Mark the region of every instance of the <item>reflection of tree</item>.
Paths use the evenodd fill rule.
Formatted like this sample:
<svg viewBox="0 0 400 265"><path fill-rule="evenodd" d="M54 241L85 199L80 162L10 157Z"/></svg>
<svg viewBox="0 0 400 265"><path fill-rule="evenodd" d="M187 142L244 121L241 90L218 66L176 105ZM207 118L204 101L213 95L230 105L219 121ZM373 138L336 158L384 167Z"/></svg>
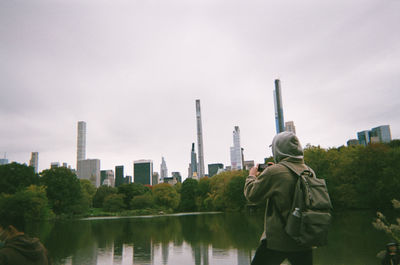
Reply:
<svg viewBox="0 0 400 265"><path fill-rule="evenodd" d="M192 255L196 264L208 265L209 261L209 248L227 250L234 248L241 249L248 252L254 249L258 244L258 240L263 228L263 216L246 216L239 214L222 214L208 215L200 214L200 215L166 216L147 218L132 218L63 222L55 223L54 228L47 238L46 244L49 248L51 255L56 260L61 260L80 253L79 249L87 249L87 255L91 255L89 249L95 247L104 250L108 249L116 262L122 262L123 257L130 253L123 253L129 246L133 250L132 257L133 264L149 264L153 262L154 249L158 244L161 248L162 264L168 264L171 242L174 247L183 245L184 240L192 247Z"/></svg>

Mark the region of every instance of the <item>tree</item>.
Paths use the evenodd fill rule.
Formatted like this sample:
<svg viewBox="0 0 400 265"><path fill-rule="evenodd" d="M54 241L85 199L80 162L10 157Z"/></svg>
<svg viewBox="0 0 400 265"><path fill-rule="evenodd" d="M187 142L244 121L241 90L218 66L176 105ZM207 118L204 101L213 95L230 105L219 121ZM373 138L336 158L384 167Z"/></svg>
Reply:
<svg viewBox="0 0 400 265"><path fill-rule="evenodd" d="M124 201L125 205L129 206L132 199L136 196L145 194L146 192L150 192L150 189L141 184L135 183L131 183L129 184L124 184L119 186L118 189L118 193L124 195Z"/></svg>
<svg viewBox="0 0 400 265"><path fill-rule="evenodd" d="M39 175L34 173L33 167L28 167L27 165L14 162L9 164L3 165L0 166L0 193L12 194L27 187L31 185L37 185L39 182Z"/></svg>
<svg viewBox="0 0 400 265"><path fill-rule="evenodd" d="M227 206L229 210L233 211L237 211L243 209L246 204L246 199L244 195L244 188L246 177L247 176L241 175L234 175L230 180L228 183L225 194L227 199Z"/></svg>
<svg viewBox="0 0 400 265"><path fill-rule="evenodd" d="M131 200L130 207L132 209L139 209L152 208L154 205L154 199L151 193L149 192L146 193L142 195L138 195L132 198L134 199Z"/></svg>
<svg viewBox="0 0 400 265"><path fill-rule="evenodd" d="M0 219L4 220L5 219L13 223L22 228L28 223L39 220L45 220L51 218L53 215L49 208L48 201L46 194L45 187L41 186L32 185L22 190L21 190L12 195L8 194L0 195Z"/></svg>
<svg viewBox="0 0 400 265"><path fill-rule="evenodd" d="M92 207L93 203L93 198L96 193L96 188L92 183L90 180L84 179L80 179L80 184L82 192L82 195L85 202L89 207Z"/></svg>
<svg viewBox="0 0 400 265"><path fill-rule="evenodd" d="M191 178L187 178L182 184L181 191L180 210L183 211L196 211L197 209L196 201L198 190L198 181L194 179Z"/></svg>
<svg viewBox="0 0 400 265"><path fill-rule="evenodd" d="M95 194L93 197L93 207L98 208L103 208L104 199L108 196L112 194L116 194L117 193L117 189L116 188L104 185L103 185L98 188L97 189Z"/></svg>
<svg viewBox="0 0 400 265"><path fill-rule="evenodd" d="M68 214L68 215L80 213L85 209L87 209L88 205L81 205L82 201L82 192L79 179L77 177L70 169L63 167L59 167L42 171L40 181L42 185L46 186L46 192L49 203L55 214Z"/></svg>
<svg viewBox="0 0 400 265"><path fill-rule="evenodd" d="M104 199L103 208L105 211L114 212L118 212L124 209L126 206L124 203L124 199L122 194L110 194Z"/></svg>
<svg viewBox="0 0 400 265"><path fill-rule="evenodd" d="M162 184L158 184L153 187L153 193L155 200L156 204L163 206L168 208L175 209L178 207L180 198L179 199L179 195L175 189L169 184L165 183L160 183Z"/></svg>
<svg viewBox="0 0 400 265"><path fill-rule="evenodd" d="M197 194L196 203L198 211L199 210L210 210L209 205L210 207L210 205L206 203L206 199L209 197L210 193L210 182L211 178L205 177L203 178L201 178L198 183ZM207 201L210 202L210 200Z"/></svg>

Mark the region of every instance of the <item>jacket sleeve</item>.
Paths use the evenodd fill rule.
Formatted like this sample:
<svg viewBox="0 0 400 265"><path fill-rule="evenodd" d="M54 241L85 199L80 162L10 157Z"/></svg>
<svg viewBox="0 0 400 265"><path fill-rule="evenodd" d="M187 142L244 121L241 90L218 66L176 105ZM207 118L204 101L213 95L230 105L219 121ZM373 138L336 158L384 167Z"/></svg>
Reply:
<svg viewBox="0 0 400 265"><path fill-rule="evenodd" d="M247 200L253 203L261 203L265 202L269 198L278 190L279 183L277 182L278 178L276 178L277 172L271 167L263 171L258 177L252 176L248 176L246 180L244 190L244 194Z"/></svg>

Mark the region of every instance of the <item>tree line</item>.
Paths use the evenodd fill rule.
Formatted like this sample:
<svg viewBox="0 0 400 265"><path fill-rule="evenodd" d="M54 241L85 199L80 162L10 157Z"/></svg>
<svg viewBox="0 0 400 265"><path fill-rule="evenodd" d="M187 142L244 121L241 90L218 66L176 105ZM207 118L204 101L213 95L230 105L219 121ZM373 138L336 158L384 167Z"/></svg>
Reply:
<svg viewBox="0 0 400 265"><path fill-rule="evenodd" d="M173 186L165 183L150 186L134 183L122 185L118 187L101 186L97 188L88 180L79 179L71 170L61 167L43 170L40 174L35 174L33 168L22 164L13 163L0 166L0 217L4 214L13 214L29 220L39 220L60 217L100 215L114 214L125 215L202 211L242 211L246 209L247 203L243 194L243 190L248 171L244 170L223 172L210 178L205 177L199 180L188 179ZM375 209L389 207L391 199L400 199L398 194L400 189L400 140L395 140L388 144L373 144L366 147L362 146L333 148L325 149L318 146L307 146L304 151L305 162L315 171L318 177L326 179L329 192L335 209L362 209L366 208ZM271 156L264 161L272 161ZM264 205L258 207L263 210Z"/></svg>

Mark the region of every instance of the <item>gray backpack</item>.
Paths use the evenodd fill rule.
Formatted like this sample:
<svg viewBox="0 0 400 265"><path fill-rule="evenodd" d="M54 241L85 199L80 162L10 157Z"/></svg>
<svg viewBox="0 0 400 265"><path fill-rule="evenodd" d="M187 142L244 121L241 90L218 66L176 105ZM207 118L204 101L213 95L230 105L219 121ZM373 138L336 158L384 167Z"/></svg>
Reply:
<svg viewBox="0 0 400 265"><path fill-rule="evenodd" d="M315 174L311 169L305 170L299 175L289 165L284 162L280 162L285 166L295 173L298 177L296 184L291 210L286 220L285 230L287 234L300 244L299 245L307 247L322 246L327 244L327 237L332 217L331 214L332 206L326 185L325 180L316 178Z"/></svg>

